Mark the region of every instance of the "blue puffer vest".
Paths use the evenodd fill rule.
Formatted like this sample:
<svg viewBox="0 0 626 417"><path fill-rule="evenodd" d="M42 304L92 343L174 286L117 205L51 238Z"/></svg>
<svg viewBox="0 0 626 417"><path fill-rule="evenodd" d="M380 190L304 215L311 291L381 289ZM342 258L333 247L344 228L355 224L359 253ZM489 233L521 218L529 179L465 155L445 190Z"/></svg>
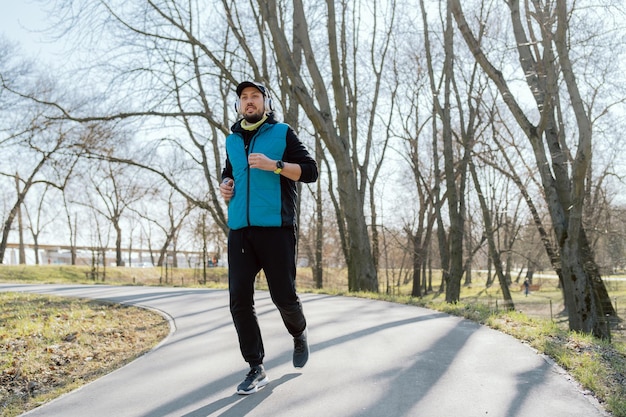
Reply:
<svg viewBox="0 0 626 417"><path fill-rule="evenodd" d="M271 159L278 160L282 159L286 148L286 135L289 125L282 123L263 123L251 140L246 153L242 134L235 132L226 137L226 150L233 169L233 176L235 184L235 193L228 206L228 225L230 229L235 230L250 226L275 227L282 226L282 217L281 212L282 204L280 180L281 176L269 171L249 168L247 157L251 153L262 153Z"/></svg>

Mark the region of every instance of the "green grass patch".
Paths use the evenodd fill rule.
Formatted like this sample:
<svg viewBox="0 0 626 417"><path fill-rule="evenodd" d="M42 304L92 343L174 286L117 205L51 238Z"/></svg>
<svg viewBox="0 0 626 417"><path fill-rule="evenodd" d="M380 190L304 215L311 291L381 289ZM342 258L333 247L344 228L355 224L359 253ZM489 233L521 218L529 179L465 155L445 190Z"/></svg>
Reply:
<svg viewBox="0 0 626 417"><path fill-rule="evenodd" d="M92 284L156 286L160 285L194 287L202 287L223 286L227 281L227 269L223 267L207 268L206 270L189 268L155 267L142 268L138 267L102 267L94 268L87 266L51 265L0 265L0 282L52 284Z"/></svg>

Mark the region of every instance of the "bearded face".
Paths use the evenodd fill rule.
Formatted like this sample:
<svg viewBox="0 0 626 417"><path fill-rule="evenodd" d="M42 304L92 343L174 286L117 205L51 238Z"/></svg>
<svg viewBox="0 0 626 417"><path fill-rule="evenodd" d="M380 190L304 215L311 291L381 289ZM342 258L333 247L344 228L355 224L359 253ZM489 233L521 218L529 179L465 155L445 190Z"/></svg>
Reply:
<svg viewBox="0 0 626 417"><path fill-rule="evenodd" d="M261 120L265 114L265 99L263 94L256 87L246 87L242 92L240 96L240 102L242 114L245 120L249 123L255 123Z"/></svg>

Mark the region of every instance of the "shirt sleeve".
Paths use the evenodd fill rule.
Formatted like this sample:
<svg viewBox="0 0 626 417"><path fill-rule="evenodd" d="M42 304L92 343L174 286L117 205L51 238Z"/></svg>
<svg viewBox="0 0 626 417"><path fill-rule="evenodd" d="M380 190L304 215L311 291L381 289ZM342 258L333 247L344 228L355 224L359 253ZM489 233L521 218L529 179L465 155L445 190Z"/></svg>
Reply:
<svg viewBox="0 0 626 417"><path fill-rule="evenodd" d="M296 163L300 165L302 171L299 181L302 182L308 183L316 181L318 177L318 167L315 159L313 159L304 145L300 140L294 130L289 126L286 137L286 148L283 160L289 163Z"/></svg>
<svg viewBox="0 0 626 417"><path fill-rule="evenodd" d="M225 178L233 178L232 170L232 166L228 157L227 157L225 162L225 166L223 170L222 171L221 178L222 182Z"/></svg>

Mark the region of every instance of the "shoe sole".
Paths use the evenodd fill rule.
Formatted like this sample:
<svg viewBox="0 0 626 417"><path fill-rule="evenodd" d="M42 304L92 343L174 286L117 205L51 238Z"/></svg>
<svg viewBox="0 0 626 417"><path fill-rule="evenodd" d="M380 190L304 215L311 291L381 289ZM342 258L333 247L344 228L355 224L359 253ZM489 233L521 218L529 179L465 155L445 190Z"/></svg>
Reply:
<svg viewBox="0 0 626 417"><path fill-rule="evenodd" d="M249 390L237 390L237 394L244 395L248 395L253 394L257 392L269 383L269 379L266 375L266 377L257 383L254 387Z"/></svg>

